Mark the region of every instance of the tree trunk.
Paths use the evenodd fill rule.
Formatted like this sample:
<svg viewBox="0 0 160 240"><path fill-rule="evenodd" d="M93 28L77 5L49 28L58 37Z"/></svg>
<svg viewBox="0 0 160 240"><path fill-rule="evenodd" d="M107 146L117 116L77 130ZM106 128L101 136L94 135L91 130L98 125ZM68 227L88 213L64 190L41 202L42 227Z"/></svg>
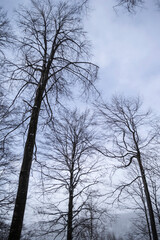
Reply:
<svg viewBox="0 0 160 240"><path fill-rule="evenodd" d="M68 216L67 233L67 240L72 240L73 226L72 227L73 223L73 200L74 188L73 184L74 178L74 166L76 146L76 141L74 141L73 144L71 163L70 174L70 180L69 191L69 195L68 212Z"/></svg>
<svg viewBox="0 0 160 240"><path fill-rule="evenodd" d="M91 211L90 214L91 212L90 218L91 216L91 226L89 227L91 227L90 231L91 229L90 234L90 239L93 240L93 218L92 205L91 207Z"/></svg>
<svg viewBox="0 0 160 240"><path fill-rule="evenodd" d="M145 199L142 197L142 201L144 206L144 210L146 219L148 231L149 236L149 240L152 240L151 232L150 228L150 224L148 216L147 208L145 203ZM142 190L143 192L143 189Z"/></svg>
<svg viewBox="0 0 160 240"><path fill-rule="evenodd" d="M150 222L152 231L153 240L158 240L157 230L156 227L154 215L151 201L150 194L148 189L148 185L147 183L145 174L143 166L141 160L140 152L138 152L137 157L138 162L142 178L145 194L148 208L150 218Z"/></svg>
<svg viewBox="0 0 160 240"><path fill-rule="evenodd" d="M73 226L72 228L73 216L73 190L72 186L69 193L69 197L68 212L68 218L67 233L67 240L72 240Z"/></svg>
<svg viewBox="0 0 160 240"><path fill-rule="evenodd" d="M17 195L15 203L14 213L13 214L11 226L9 235L8 240L18 240L20 239L23 222L25 208L27 197L28 188L29 182L30 171L32 162L33 153L35 142L39 113L42 100L43 93L47 82L44 80L48 78L42 78L40 82L43 82L43 84L39 84L36 95L35 100L34 106L33 106L31 118L30 120L28 133L27 138L25 145L23 160L20 173L19 180Z"/></svg>

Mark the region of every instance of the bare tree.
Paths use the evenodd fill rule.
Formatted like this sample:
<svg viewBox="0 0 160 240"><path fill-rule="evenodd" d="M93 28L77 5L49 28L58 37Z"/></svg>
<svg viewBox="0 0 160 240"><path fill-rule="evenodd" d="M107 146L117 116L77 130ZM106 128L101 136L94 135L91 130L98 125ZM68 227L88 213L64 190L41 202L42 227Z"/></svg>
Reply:
<svg viewBox="0 0 160 240"><path fill-rule="evenodd" d="M93 129L93 119L87 115L89 115L88 111L79 115L77 110L69 112L63 113L59 121L54 121L54 125L51 125L51 130L50 134L47 134L47 141L44 145L45 149L43 150L42 161L36 160L38 167L36 167L36 172L39 168L40 174L42 174L44 179L43 183L45 191L45 196L56 196L55 191L60 197L62 193L62 198L57 203L51 204L51 199L47 211L42 212L43 214L52 216L49 222L50 228L50 232L57 232L56 237L63 232L67 240L73 240L73 234L76 235L77 227L78 227L77 218L82 211L86 208L86 202L90 197L91 193L89 189L96 186L98 169L97 156L95 159L95 147L97 139L96 140L95 128ZM45 221L45 229L47 223ZM63 193L65 190L65 196Z"/></svg>
<svg viewBox="0 0 160 240"><path fill-rule="evenodd" d="M115 6L114 4L114 8L121 7L122 7L126 8L128 12L133 13L135 13L135 10L138 8L143 8L146 2L147 4L147 1L143 0L115 0L116 4ZM154 3L152 4L155 4L159 9L160 5L160 0L156 0L152 2Z"/></svg>
<svg viewBox="0 0 160 240"><path fill-rule="evenodd" d="M114 233L108 233L107 236L107 240L116 240L116 237Z"/></svg>
<svg viewBox="0 0 160 240"><path fill-rule="evenodd" d="M127 206L127 209L131 209L136 215L137 216L133 218L133 223L135 235L136 240L137 239L141 239L143 238L152 240L151 229L148 211L147 208L146 199L142 180L141 178L137 178L131 185L127 186L126 185L126 180L124 181L122 185L126 186L124 190L124 199L127 199L127 201L124 200L124 206ZM139 169L137 165L133 162L131 166L130 164L130 169L127 169L127 173L128 177L127 182L131 179L135 179L136 176L140 176ZM146 171L146 178L148 174ZM131 201L128 201L130 197Z"/></svg>
<svg viewBox="0 0 160 240"><path fill-rule="evenodd" d="M81 83L84 91L87 91L91 86L92 88L97 74L97 67L90 62L88 62L88 57L87 42L85 38L85 34L81 25L82 13L82 5L67 4L66 2L61 2L52 4L49 0L44 1L32 0L32 5L30 9L22 8L19 13L19 28L22 32L22 38L19 38L18 44L21 55L18 62L13 63L9 63L12 67L12 80L18 82L18 86L20 86L20 79L22 84L12 104L13 105L19 95L26 90L27 94L26 99L23 99L26 105L26 112L28 115L24 118L23 122L28 121L28 132L24 150L23 160L21 170L19 177L18 189L9 237L9 240L19 240L21 232L27 196L30 171L31 167L39 116L45 108L46 112L41 115L46 121L51 119L53 115L51 106L52 102L58 102L60 94L68 96L71 94L71 88L74 84Z"/></svg>
<svg viewBox="0 0 160 240"><path fill-rule="evenodd" d="M8 225L2 221L0 221L0 239L3 240L7 240L8 233L9 229L9 225Z"/></svg>
<svg viewBox="0 0 160 240"><path fill-rule="evenodd" d="M144 0L117 0L117 4L114 6L117 7L122 6L126 8L128 8L126 9L130 12L133 12L136 7L141 6L142 6L142 5L144 2Z"/></svg>
<svg viewBox="0 0 160 240"><path fill-rule="evenodd" d="M8 18L7 17L7 13L2 9L4 8L0 7L0 45L1 47L6 46L7 43L10 42L11 42L11 36L12 38L11 31Z"/></svg>
<svg viewBox="0 0 160 240"><path fill-rule="evenodd" d="M159 227L160 225L160 205L159 198L160 190L159 192L160 188L159 179L159 173L157 176L157 172L159 172L160 168L159 164L155 161L152 162L154 163L150 166L151 167L147 169L147 175L149 184L151 191L151 196L154 208L155 215L158 223L159 223ZM157 156L158 158L160 157L158 156Z"/></svg>
<svg viewBox="0 0 160 240"><path fill-rule="evenodd" d="M7 46L8 47L12 42L13 44L13 37L14 39L13 35L9 20L8 21L7 14L3 9L4 8L0 7L0 67L4 66L3 65L4 59L4 52Z"/></svg>
<svg viewBox="0 0 160 240"><path fill-rule="evenodd" d="M4 89L1 88L0 93L0 212L1 220L6 220L6 216L8 212L13 204L15 196L13 183L12 185L11 182L14 182L13 181L15 173L16 172L14 167L16 163L15 158L14 152L12 146L12 141L13 139L11 137L6 139L5 137L8 131L11 130L14 124L13 116L14 112L12 111L8 111L8 107L7 98L3 95ZM13 164L14 161L14 166Z"/></svg>
<svg viewBox="0 0 160 240"><path fill-rule="evenodd" d="M147 151L146 151L149 147L153 147L156 142L157 133L152 131L151 124L152 120L150 112L143 112L141 109L141 103L139 99L128 99L121 97L114 97L111 104L107 104L103 103L98 106L99 113L104 125L103 126L107 127L107 132L106 134L112 141L113 150L106 149L101 151L105 155L111 158L119 160L122 164L118 167L127 168L133 163L137 164L141 176L137 176L128 184L126 184L121 187L121 192L125 187L130 185L140 177L141 177L144 189L147 205L151 227L153 239L156 240L158 239L153 208L150 194L146 177L145 168L145 161L147 158Z"/></svg>
<svg viewBox="0 0 160 240"><path fill-rule="evenodd" d="M110 218L107 216L109 216L104 208L100 206L99 202L100 196L97 191L93 191L89 197L87 201L84 205L84 208L77 221L76 225L77 225L75 234L73 239L82 240L95 240L106 239L106 228L105 230L106 221Z"/></svg>

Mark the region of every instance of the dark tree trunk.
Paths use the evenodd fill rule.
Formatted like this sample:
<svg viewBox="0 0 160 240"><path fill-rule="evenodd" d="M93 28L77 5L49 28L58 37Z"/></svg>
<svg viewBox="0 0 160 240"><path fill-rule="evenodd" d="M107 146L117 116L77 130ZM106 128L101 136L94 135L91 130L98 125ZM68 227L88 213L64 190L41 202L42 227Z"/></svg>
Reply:
<svg viewBox="0 0 160 240"><path fill-rule="evenodd" d="M141 174L144 188L147 204L150 218L150 222L152 231L153 240L158 240L157 230L156 227L154 214L151 200L150 195L148 188L148 184L147 183L145 174L143 166L141 160L140 152L138 152L137 158Z"/></svg>
<svg viewBox="0 0 160 240"><path fill-rule="evenodd" d="M90 214L91 220L91 227L90 225L91 229L90 228L91 232L90 230L90 236L91 240L93 240L93 216L92 207L91 210L91 216Z"/></svg>
<svg viewBox="0 0 160 240"><path fill-rule="evenodd" d="M150 240L152 240L151 232L150 227L150 222L149 221L147 209L144 198L142 200L143 202L145 215L147 224L148 231L149 237ZM143 192L143 189L142 190Z"/></svg>
<svg viewBox="0 0 160 240"><path fill-rule="evenodd" d="M68 219L67 234L67 240L72 240L73 226L72 227L73 217L73 190L72 186L69 193L69 197L68 212Z"/></svg>
<svg viewBox="0 0 160 240"><path fill-rule="evenodd" d="M70 166L70 177L69 194L68 211L68 216L67 233L67 240L72 240L73 228L73 202L74 186L74 166L76 146L76 141L74 141L73 144L71 165Z"/></svg>
<svg viewBox="0 0 160 240"><path fill-rule="evenodd" d="M141 175L144 188L144 190L146 198L147 204L149 215L150 222L152 233L153 240L158 240L158 238L156 226L154 214L152 204L150 195L147 182L144 169L143 166L141 158L141 155L137 141L136 142L135 132L131 133L133 134L133 138L137 152L137 158L140 171Z"/></svg>
<svg viewBox="0 0 160 240"><path fill-rule="evenodd" d="M36 95L31 117L29 127L27 138L25 145L23 160L20 173L19 180L17 195L15 203L14 213L13 214L11 226L9 235L8 240L18 240L20 239L23 222L25 208L27 197L28 188L29 182L30 171L32 162L33 153L35 142L39 113L42 100L43 93L47 82L44 80L48 78L42 78L40 82L44 84L39 84Z"/></svg>

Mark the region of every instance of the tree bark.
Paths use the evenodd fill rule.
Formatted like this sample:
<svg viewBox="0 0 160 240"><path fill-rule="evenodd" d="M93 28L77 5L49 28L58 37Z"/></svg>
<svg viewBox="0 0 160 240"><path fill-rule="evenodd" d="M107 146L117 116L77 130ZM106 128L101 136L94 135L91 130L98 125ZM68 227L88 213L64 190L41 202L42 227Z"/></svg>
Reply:
<svg viewBox="0 0 160 240"><path fill-rule="evenodd" d="M17 195L15 203L14 213L13 214L11 226L9 235L8 240L18 240L20 239L23 222L24 215L27 197L28 188L29 182L30 171L32 162L33 152L34 148L37 129L38 121L39 114L43 95L46 85L47 81L44 79L48 79L44 77L42 77L39 85L37 91L30 121L29 126L29 128L27 138L25 145L23 160L20 173L19 180Z"/></svg>

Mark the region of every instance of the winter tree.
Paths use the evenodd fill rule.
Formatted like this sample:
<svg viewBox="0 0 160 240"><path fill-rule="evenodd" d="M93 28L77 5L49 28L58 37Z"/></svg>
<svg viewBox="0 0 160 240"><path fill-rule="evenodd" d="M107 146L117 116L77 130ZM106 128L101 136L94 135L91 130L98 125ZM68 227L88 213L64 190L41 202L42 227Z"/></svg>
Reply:
<svg viewBox="0 0 160 240"><path fill-rule="evenodd" d="M19 177L18 189L12 221L9 237L9 240L20 239L21 232L27 196L30 172L35 144L36 135L38 128L38 124L39 116L46 123L53 118L53 106L59 103L62 95L67 97L71 95L73 85L80 84L80 88L85 92L94 87L94 83L97 75L97 67L89 61L88 42L82 26L83 6L83 2L80 4L66 3L64 0L57 3L53 3L49 0L41 1L32 0L30 8L22 7L19 11L18 20L19 18L19 34L17 44L18 55L14 61L8 61L8 67L12 68L11 71L10 81L13 81L19 89L13 101L13 106L19 96L23 94L22 102L25 104L25 114L23 114L23 121L27 126L27 135L25 143L22 165Z"/></svg>

